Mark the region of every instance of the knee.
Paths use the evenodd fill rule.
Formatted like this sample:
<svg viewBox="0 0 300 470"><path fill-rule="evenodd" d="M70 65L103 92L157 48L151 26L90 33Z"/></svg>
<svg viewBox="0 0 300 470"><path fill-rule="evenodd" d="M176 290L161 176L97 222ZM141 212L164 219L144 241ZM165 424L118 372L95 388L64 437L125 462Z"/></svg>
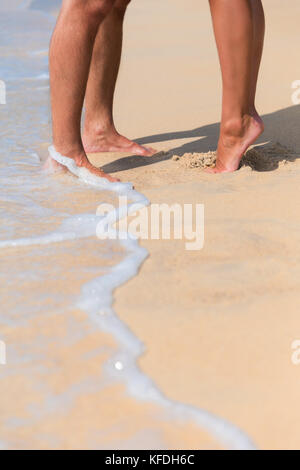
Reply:
<svg viewBox="0 0 300 470"><path fill-rule="evenodd" d="M128 6L131 1L132 0L115 0L113 7L114 11L119 14L124 15Z"/></svg>
<svg viewBox="0 0 300 470"><path fill-rule="evenodd" d="M99 22L108 14L115 4L116 0L64 0L64 4L66 9L78 13L82 21L95 22Z"/></svg>
<svg viewBox="0 0 300 470"><path fill-rule="evenodd" d="M92 15L95 15L99 17L105 17L111 10L114 6L116 2L116 0L86 0L84 1L91 2L90 11L88 12Z"/></svg>

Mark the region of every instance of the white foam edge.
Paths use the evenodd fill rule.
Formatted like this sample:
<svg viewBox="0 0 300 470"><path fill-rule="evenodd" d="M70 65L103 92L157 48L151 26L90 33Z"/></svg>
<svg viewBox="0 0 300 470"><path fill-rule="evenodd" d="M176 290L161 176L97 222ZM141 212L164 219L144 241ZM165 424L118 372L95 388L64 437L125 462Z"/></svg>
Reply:
<svg viewBox="0 0 300 470"><path fill-rule="evenodd" d="M175 417L185 421L193 420L197 425L215 438L227 448L237 450L256 450L255 446L247 434L230 422L203 409L168 399L155 384L138 366L138 360L145 351L144 344L137 338L126 324L120 320L113 308L114 291L137 275L140 268L148 255L147 250L141 247L136 239L119 237L119 242L125 249L127 254L121 262L110 269L108 273L90 281L83 286L77 304L101 330L109 333L116 339L119 349L115 356L108 361L106 369L110 376L125 383L129 394L140 401L145 401L160 405L169 413ZM73 159L60 155L52 145L49 149L50 156L55 160L68 168L70 172L88 185L104 190L110 190L123 195L127 194L127 199L145 206L150 203L145 196L135 191L130 183L112 183L105 179L91 174L84 168L77 167ZM41 237L6 241L0 243L0 247L9 246L20 246L52 243L82 237L88 237L95 233L95 224L93 223L84 230L65 232L58 231ZM106 223L100 223L103 230L113 221L118 221L130 212L135 204L131 203L105 215ZM122 365L121 370L117 370L116 364Z"/></svg>
<svg viewBox="0 0 300 470"><path fill-rule="evenodd" d="M50 155L52 159L65 166L70 172L76 176L81 180L87 184L93 186L97 187L101 189L108 189L118 193L122 192L122 193L133 189L133 185L131 183L111 182L106 179L93 174L90 171L83 167L78 167L73 159L62 155L55 150L54 146L50 146L48 150Z"/></svg>
<svg viewBox="0 0 300 470"><path fill-rule="evenodd" d="M83 286L77 306L86 312L93 322L97 324L101 330L112 335L119 346L118 351L114 357L110 359L106 365L106 370L109 376L126 384L128 393L139 401L146 401L160 406L172 416L184 422L193 421L203 430L207 432L226 448L236 450L256 450L255 445L243 431L228 421L217 416L203 409L168 399L159 389L156 385L138 366L138 361L145 351L144 344L137 338L126 324L120 320L112 306L114 298L113 291L127 282L135 276L148 255L147 251L139 245L137 240L123 240L119 243L124 245L128 253L126 257L116 266L111 268L109 273L93 280ZM116 365L122 365L121 370L117 370Z"/></svg>

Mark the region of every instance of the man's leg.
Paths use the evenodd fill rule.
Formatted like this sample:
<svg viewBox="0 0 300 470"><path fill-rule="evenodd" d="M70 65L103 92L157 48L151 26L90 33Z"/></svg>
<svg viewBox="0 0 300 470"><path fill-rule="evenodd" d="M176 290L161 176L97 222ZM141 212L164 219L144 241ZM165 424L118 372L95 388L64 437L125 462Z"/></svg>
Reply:
<svg viewBox="0 0 300 470"><path fill-rule="evenodd" d="M85 103L86 110L83 140L86 152L117 151L126 151L137 154L144 155L150 155L154 152L139 145L120 135L115 128L113 117L113 102L115 89L121 58L123 34L123 23L126 10L130 0L115 0L114 6L101 25L96 38L90 70Z"/></svg>
<svg viewBox="0 0 300 470"><path fill-rule="evenodd" d="M80 126L82 110L94 43L99 26L112 7L114 0L64 0L57 24L52 38L50 50L50 76L54 147L60 153L75 160L76 164L87 168L97 175L106 177L111 180L115 180L91 165L88 160L82 144Z"/></svg>
<svg viewBox="0 0 300 470"><path fill-rule="evenodd" d="M221 65L223 84L223 98L221 128L217 154L217 163L212 172L229 172L238 169L241 158L249 146L254 143L263 130L263 125L261 119L253 111L257 77L260 61L254 60L255 38L255 16L252 9L253 5L251 0L210 0L210 4L215 34Z"/></svg>

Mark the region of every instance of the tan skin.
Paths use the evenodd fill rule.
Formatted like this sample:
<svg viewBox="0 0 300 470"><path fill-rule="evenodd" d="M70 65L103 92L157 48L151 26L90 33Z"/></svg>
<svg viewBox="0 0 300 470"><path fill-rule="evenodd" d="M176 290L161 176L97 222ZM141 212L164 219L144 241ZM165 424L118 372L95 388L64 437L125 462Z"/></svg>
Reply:
<svg viewBox="0 0 300 470"><path fill-rule="evenodd" d="M123 22L125 13L130 0L64 0L51 43L50 52L50 75L54 146L58 152L75 160L77 165L86 167L93 173L112 181L119 181L92 165L87 158L86 152L123 151L146 156L151 155L156 151L141 146L120 135L115 128L113 117L113 98L121 59ZM210 4L223 77L223 105L221 130L216 168L209 171L216 172L233 171L237 169L244 151L253 143L263 130L263 124L256 111L254 102L259 68L263 46L264 32L264 16L260 0L210 0ZM86 100L86 118L82 138L80 125L84 99ZM59 167L53 160L52 165Z"/></svg>
<svg viewBox="0 0 300 470"><path fill-rule="evenodd" d="M153 155L154 150L145 148L118 134L115 128L112 117L113 97L120 63L122 40L122 26L128 0L64 0L54 33L51 41L50 54L50 78L54 148L63 155L74 159L77 165L89 169L92 173L105 178L112 182L119 180L92 166L87 157L86 151L124 151L136 154L148 156ZM81 136L81 118L85 95L86 97L86 120L83 140ZM61 167L58 163L51 161L47 164L55 168Z"/></svg>
<svg viewBox="0 0 300 470"><path fill-rule="evenodd" d="M131 0L115 0L113 7L99 28L94 45L93 54L89 75L85 100L86 113L85 118L83 138L85 150L89 153L107 151L124 151L138 155L149 156L155 153L154 149L144 147L135 143L118 133L115 126L113 116L113 106L115 89L120 65L122 49L123 35L123 24L126 10Z"/></svg>
<svg viewBox="0 0 300 470"><path fill-rule="evenodd" d="M261 0L210 0L210 4L216 41L219 53L223 84L222 114L220 135L217 152L217 160L215 168L206 170L211 173L231 172L237 170L243 155L250 145L254 143L264 130L263 123L255 108L255 99L258 76L263 49L265 26L264 14Z"/></svg>

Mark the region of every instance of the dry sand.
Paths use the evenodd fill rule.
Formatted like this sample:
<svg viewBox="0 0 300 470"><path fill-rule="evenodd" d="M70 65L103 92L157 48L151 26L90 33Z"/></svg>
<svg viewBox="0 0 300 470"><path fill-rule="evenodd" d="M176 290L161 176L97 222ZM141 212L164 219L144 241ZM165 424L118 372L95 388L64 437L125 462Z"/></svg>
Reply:
<svg viewBox="0 0 300 470"><path fill-rule="evenodd" d="M238 425L252 437L259 448L299 448L300 408L298 402L300 387L300 371L291 361L291 343L300 336L299 259L299 245L300 107L291 105L291 83L299 77L297 42L300 6L297 1L266 0L267 32L266 47L258 95L258 108L264 116L266 131L258 143L259 147L249 151L240 170L234 174L212 176L202 173L201 166L212 163L217 142L220 94L219 72L206 2L191 1L187 9L181 1L135 2L127 19L126 53L121 74L117 107L117 117L122 131L134 137L144 135L138 142L154 145L161 153L151 158L94 156L93 160L124 180L129 180L154 203L205 203L205 246L201 252L186 252L183 242L142 241L151 254L137 278L118 290L115 307L119 315L145 343L147 351L140 362L142 369L153 378L166 395L174 399L208 409Z"/></svg>

